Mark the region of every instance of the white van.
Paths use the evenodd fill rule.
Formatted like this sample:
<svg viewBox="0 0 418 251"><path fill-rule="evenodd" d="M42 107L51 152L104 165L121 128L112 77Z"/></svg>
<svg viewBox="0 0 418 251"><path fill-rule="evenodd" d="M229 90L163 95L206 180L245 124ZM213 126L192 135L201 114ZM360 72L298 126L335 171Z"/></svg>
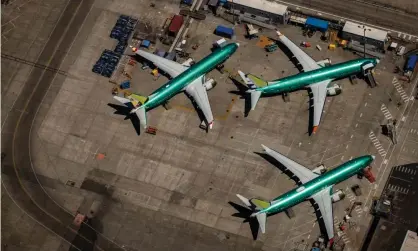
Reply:
<svg viewBox="0 0 418 251"><path fill-rule="evenodd" d="M400 56L404 55L406 48L403 46L399 46L397 49L396 54Z"/></svg>

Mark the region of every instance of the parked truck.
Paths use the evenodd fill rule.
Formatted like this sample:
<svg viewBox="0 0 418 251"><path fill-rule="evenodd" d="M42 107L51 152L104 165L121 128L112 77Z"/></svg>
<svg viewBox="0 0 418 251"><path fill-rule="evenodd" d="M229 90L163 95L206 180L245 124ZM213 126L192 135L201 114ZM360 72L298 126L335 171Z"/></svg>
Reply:
<svg viewBox="0 0 418 251"><path fill-rule="evenodd" d="M414 69L418 61L418 54L414 54L414 55L409 56L407 60L407 62L405 66L405 71L411 71L411 73Z"/></svg>
<svg viewBox="0 0 418 251"><path fill-rule="evenodd" d="M175 37L179 31L182 26L184 21L183 16L179 15L175 15L172 19L168 29L168 32L170 36L174 36Z"/></svg>

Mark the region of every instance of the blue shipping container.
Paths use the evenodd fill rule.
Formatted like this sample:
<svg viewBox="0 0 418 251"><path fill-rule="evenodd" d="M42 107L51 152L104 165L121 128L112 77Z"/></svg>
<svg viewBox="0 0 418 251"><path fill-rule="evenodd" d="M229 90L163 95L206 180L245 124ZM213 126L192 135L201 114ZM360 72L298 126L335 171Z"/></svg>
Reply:
<svg viewBox="0 0 418 251"><path fill-rule="evenodd" d="M123 91L125 89L129 89L130 87L130 82L131 81L127 80L125 81L120 84L120 87Z"/></svg>
<svg viewBox="0 0 418 251"><path fill-rule="evenodd" d="M182 2L185 4L190 5L191 5L193 0L183 0Z"/></svg>
<svg viewBox="0 0 418 251"><path fill-rule="evenodd" d="M149 40L143 40L141 44L142 47L148 48L150 45L151 44Z"/></svg>
<svg viewBox="0 0 418 251"><path fill-rule="evenodd" d="M418 55L416 54L414 55L412 55L408 58L407 63L405 69L407 71L413 71L418 61Z"/></svg>
<svg viewBox="0 0 418 251"><path fill-rule="evenodd" d="M232 37L234 34L234 30L231 28L225 27L220 25L216 27L215 34L221 36L229 38L233 38Z"/></svg>
<svg viewBox="0 0 418 251"><path fill-rule="evenodd" d="M308 28L312 28L324 32L328 29L328 22L323 20L311 17L308 17L305 24Z"/></svg>

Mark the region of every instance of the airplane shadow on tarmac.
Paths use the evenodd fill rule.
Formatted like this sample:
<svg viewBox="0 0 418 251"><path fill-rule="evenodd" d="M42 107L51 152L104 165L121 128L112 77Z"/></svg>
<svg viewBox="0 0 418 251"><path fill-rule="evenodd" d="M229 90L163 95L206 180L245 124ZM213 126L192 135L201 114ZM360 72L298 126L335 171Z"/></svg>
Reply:
<svg viewBox="0 0 418 251"><path fill-rule="evenodd" d="M107 105L117 110L113 113L119 115L123 115L125 116L124 120L130 119L131 122L138 136L139 134L140 136L140 127L141 129L139 118L134 114L130 113L130 112L132 108L126 106L113 104L111 103L107 103L109 104Z"/></svg>
<svg viewBox="0 0 418 251"><path fill-rule="evenodd" d="M298 186L302 185L301 181L288 169L282 164L278 161L269 155L264 153L255 152L255 153L263 158L276 167L285 174L291 179L295 181L295 182ZM323 236L327 236L326 234L326 230L324 222L322 219L322 217L321 213L317 204L313 199L309 199L310 202L314 210L320 229L321 233L323 233ZM273 214L267 216L269 217L278 213Z"/></svg>

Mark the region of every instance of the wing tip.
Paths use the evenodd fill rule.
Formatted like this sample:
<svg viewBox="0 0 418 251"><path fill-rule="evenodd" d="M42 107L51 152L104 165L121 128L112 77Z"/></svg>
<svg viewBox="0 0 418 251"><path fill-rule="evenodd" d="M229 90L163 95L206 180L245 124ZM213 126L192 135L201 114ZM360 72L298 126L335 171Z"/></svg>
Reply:
<svg viewBox="0 0 418 251"><path fill-rule="evenodd" d="M261 145L265 152L266 151L267 152L271 150L271 149L266 146L262 144Z"/></svg>
<svg viewBox="0 0 418 251"><path fill-rule="evenodd" d="M316 134L315 133L317 132L318 128L318 126L313 126L312 133Z"/></svg>

